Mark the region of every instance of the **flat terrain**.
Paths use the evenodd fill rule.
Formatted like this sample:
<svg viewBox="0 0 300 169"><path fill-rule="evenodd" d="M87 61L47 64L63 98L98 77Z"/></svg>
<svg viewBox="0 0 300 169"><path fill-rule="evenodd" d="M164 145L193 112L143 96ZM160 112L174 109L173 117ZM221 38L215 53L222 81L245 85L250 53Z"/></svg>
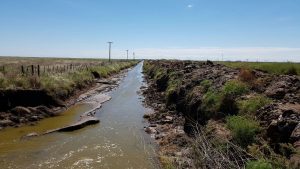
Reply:
<svg viewBox="0 0 300 169"><path fill-rule="evenodd" d="M253 69L257 69L268 72L269 73L279 74L296 75L300 75L300 63L286 62L219 62L217 63L223 64L230 67L235 68Z"/></svg>

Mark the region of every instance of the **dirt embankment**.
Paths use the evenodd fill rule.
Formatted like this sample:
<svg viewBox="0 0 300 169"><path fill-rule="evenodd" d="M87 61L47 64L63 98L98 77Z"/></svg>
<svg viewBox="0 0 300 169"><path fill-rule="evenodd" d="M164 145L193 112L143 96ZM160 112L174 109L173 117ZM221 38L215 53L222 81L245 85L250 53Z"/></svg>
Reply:
<svg viewBox="0 0 300 169"><path fill-rule="evenodd" d="M128 67L124 67L118 72L113 73L107 78L100 78L100 75L96 72L91 72L91 74L95 79L90 83L85 84L84 86L80 85L80 87L75 87L70 94L61 97L50 92L45 90L39 89L16 89L0 90L0 130L7 127L18 127L24 125L34 125L40 120L49 117L55 116L64 111L68 107L88 97L93 94L94 90L93 89L104 91L110 90L117 85L119 79L118 76Z"/></svg>
<svg viewBox="0 0 300 169"><path fill-rule="evenodd" d="M205 168L206 164L212 165L216 164L205 158L206 155L213 159L215 155L209 156L210 152L204 155L194 151L201 147L197 141L196 131L200 129L208 138L220 138L217 143L212 146L217 152L223 151L219 148L225 146L224 142L236 145L246 157L238 165L242 166L261 165L283 168L295 168L299 167L300 160L299 156L300 148L300 80L299 76L280 75L275 75L256 70L238 69L231 68L210 62L170 61L147 61L144 65L144 71L148 84L148 88L142 90L146 97L145 102L155 109L155 112L144 115L150 121L150 126L144 129L156 139L160 146L160 154L162 162L165 166L172 165L182 168L190 167L201 168ZM232 158L228 157L229 164ZM195 126L201 126L196 129Z"/></svg>

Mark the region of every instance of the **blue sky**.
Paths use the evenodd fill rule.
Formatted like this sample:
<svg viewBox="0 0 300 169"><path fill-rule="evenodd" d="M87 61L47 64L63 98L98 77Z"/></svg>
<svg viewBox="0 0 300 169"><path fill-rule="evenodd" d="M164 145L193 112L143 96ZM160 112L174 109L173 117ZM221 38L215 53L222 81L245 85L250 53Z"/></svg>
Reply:
<svg viewBox="0 0 300 169"><path fill-rule="evenodd" d="M113 57L118 58L125 57L125 50L135 51L137 57L150 58L207 59L220 60L222 55L224 60L252 60L285 61L289 60L300 61L300 0L295 0L0 0L0 55L37 56L82 57L107 57L107 41L113 41Z"/></svg>

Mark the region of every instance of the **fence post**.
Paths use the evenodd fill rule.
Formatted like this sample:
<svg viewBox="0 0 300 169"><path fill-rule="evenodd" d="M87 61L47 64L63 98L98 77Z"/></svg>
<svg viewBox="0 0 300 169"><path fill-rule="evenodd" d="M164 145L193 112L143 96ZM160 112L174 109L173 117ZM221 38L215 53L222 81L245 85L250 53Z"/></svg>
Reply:
<svg viewBox="0 0 300 169"><path fill-rule="evenodd" d="M24 77L25 72L24 67L25 66L21 65L21 72Z"/></svg>
<svg viewBox="0 0 300 169"><path fill-rule="evenodd" d="M31 65L32 77L34 74L34 65Z"/></svg>
<svg viewBox="0 0 300 169"><path fill-rule="evenodd" d="M40 65L38 65L37 70L38 76L40 76Z"/></svg>

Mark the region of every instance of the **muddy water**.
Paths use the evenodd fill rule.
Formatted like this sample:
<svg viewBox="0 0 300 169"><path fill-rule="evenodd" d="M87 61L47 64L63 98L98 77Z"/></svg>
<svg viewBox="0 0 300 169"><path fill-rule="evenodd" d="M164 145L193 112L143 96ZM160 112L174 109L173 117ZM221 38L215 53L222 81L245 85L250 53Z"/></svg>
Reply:
<svg viewBox="0 0 300 169"><path fill-rule="evenodd" d="M137 92L142 84L141 63L131 70L130 70L117 89L108 93L113 99L103 104L101 109L97 111L96 115L101 121L100 123L74 132L64 133L55 133L26 140L19 139L22 135L32 132L42 132L51 129L63 126L76 120L80 114L92 108L90 104L78 104L68 110L61 116L56 117L43 120L38 125L4 130L0 132L0 168L61 168L110 168L114 169L125 168L159 168L156 162L154 147L149 136L144 133L143 128L144 124L142 116L147 109L143 107L140 97Z"/></svg>

